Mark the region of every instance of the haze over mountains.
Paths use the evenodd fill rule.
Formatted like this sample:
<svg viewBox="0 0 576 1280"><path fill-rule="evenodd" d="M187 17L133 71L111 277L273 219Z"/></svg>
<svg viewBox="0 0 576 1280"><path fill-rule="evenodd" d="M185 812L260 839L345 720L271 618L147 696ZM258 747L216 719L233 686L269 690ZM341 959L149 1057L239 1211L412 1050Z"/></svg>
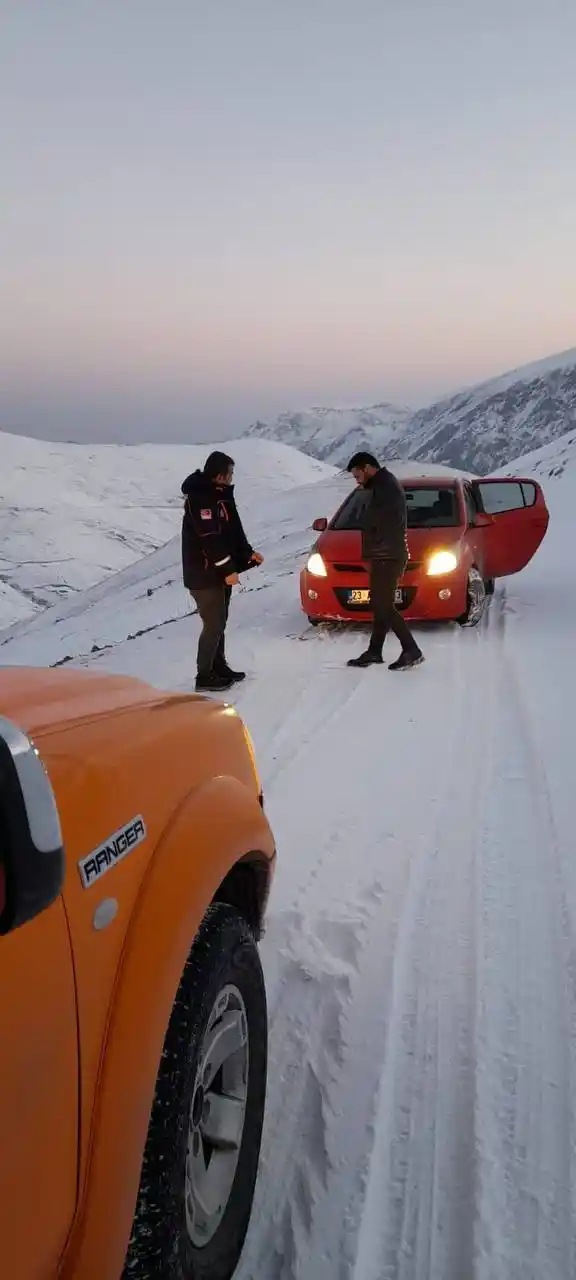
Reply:
<svg viewBox="0 0 576 1280"><path fill-rule="evenodd" d="M429 460L486 475L512 459L542 447L576 426L576 347L505 374L445 398L413 413L405 407L386 404L349 409L323 408L284 414L269 422L257 421L245 435L287 443L333 465L344 466L355 449L366 447L381 457Z"/></svg>

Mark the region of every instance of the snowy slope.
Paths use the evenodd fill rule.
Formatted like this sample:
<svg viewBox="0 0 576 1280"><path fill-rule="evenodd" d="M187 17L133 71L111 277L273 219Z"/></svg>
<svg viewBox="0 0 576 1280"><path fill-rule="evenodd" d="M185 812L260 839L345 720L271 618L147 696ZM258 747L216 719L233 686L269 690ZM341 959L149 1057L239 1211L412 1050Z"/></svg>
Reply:
<svg viewBox="0 0 576 1280"><path fill-rule="evenodd" d="M257 423L248 430L247 435L280 440L340 466L344 466L356 448L368 447L381 458L408 457L439 462L478 474L488 474L514 457L535 449L576 427L576 348L521 368L446 398L414 413L386 405L347 411L327 409L316 409L301 413L287 413L272 422Z"/></svg>
<svg viewBox="0 0 576 1280"><path fill-rule="evenodd" d="M572 513L569 501L570 492L576 499L576 428L539 449L515 459L500 471L501 475L535 476L547 492L549 481L559 480L564 477L570 480L569 486L563 485L561 491L555 484L552 491L557 502L557 495L563 493L565 513L570 520ZM576 510L572 518L576 519Z"/></svg>
<svg viewBox="0 0 576 1280"><path fill-rule="evenodd" d="M246 523L267 558L233 600L228 654L251 674L232 696L255 737L266 800L280 853L264 948L271 1023L270 1080L261 1177L239 1280L564 1280L576 1274L576 989L573 982L576 915L573 803L576 603L576 570L572 553L576 483L573 442L560 441L545 484L551 515L550 531L532 566L497 593L483 629L427 628L419 632L428 662L407 678L395 678L384 669L351 671L344 662L364 642L360 629L308 629L298 607L297 574L311 540L310 521L331 511L350 483L341 475L264 499ZM1 663L66 662L132 673L177 690L192 688L197 625L181 587L178 544L170 544L144 561L14 629L0 645ZM543 475L541 453L517 469Z"/></svg>
<svg viewBox="0 0 576 1280"><path fill-rule="evenodd" d="M87 587L165 544L178 531L181 517L180 483L188 471L204 462L209 446L134 446L54 444L0 433L0 628L36 612L54 600ZM236 441L223 447L238 460L239 501L244 507L262 495L314 481L331 470L286 446L253 441Z"/></svg>
<svg viewBox="0 0 576 1280"><path fill-rule="evenodd" d="M245 433L247 437L283 441L319 459L340 467L346 466L354 451L365 448L381 456L397 435L401 435L410 417L410 410L385 403L362 408L312 408L304 411L283 413L273 421L257 421ZM395 447L391 456L398 456Z"/></svg>

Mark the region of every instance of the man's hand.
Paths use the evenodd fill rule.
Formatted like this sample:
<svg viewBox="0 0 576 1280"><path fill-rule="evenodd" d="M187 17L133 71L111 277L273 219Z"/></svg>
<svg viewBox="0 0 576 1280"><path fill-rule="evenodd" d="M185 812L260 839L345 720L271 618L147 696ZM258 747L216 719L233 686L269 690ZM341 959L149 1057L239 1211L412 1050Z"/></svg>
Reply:
<svg viewBox="0 0 576 1280"><path fill-rule="evenodd" d="M238 573L232 573L225 578L225 584L231 587L239 585L240 580Z"/></svg>
<svg viewBox="0 0 576 1280"><path fill-rule="evenodd" d="M256 552L253 552L251 558L253 563L258 566L263 564L264 560L263 556Z"/></svg>

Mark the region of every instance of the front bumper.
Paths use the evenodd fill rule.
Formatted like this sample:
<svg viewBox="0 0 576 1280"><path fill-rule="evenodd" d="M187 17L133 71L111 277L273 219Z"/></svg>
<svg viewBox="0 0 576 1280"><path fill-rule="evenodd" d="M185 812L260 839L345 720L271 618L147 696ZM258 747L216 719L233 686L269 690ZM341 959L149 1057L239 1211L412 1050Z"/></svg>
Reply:
<svg viewBox="0 0 576 1280"><path fill-rule="evenodd" d="M451 621L462 615L466 610L467 574L459 569L450 574L432 578L419 566L409 566L399 584L401 599L396 606L406 619L412 621ZM349 590L368 590L369 578L366 568L362 565L337 569L329 565L327 578L318 578L311 575L306 568L301 572L300 589L302 609L308 617L338 621L371 622L373 616L369 605L349 602Z"/></svg>

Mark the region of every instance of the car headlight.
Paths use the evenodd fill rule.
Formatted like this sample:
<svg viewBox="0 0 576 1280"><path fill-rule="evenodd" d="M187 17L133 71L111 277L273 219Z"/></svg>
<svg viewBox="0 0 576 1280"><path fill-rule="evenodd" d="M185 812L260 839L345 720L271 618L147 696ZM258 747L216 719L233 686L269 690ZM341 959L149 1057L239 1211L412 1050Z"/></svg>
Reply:
<svg viewBox="0 0 576 1280"><path fill-rule="evenodd" d="M429 576L439 576L453 572L457 568L458 562L458 557L454 552L445 550L434 553L428 561L427 572Z"/></svg>
<svg viewBox="0 0 576 1280"><path fill-rule="evenodd" d="M319 577L327 577L327 571L326 566L321 555L316 552L309 557L307 564L307 570L312 576Z"/></svg>

